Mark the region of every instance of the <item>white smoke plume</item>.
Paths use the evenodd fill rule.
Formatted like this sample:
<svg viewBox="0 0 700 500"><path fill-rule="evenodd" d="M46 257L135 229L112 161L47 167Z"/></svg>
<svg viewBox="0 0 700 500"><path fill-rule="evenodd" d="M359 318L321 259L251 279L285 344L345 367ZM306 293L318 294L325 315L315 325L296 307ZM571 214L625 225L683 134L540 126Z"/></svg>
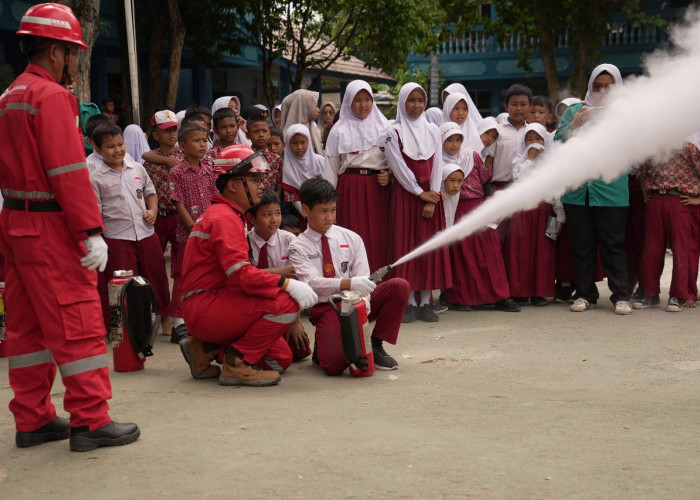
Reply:
<svg viewBox="0 0 700 500"><path fill-rule="evenodd" d="M450 228L441 232L397 261L394 266L464 238L484 228L493 221L506 218L518 211L534 208L542 201L548 201L599 177L609 182L624 173L632 166L653 157L664 157L683 143L683 138L700 130L700 10L691 10L686 15L685 22L674 27L671 34L673 49L656 51L644 60L645 75L628 78L608 96L605 106L594 120L582 127L564 143L555 143L537 165L505 190L500 191Z"/></svg>

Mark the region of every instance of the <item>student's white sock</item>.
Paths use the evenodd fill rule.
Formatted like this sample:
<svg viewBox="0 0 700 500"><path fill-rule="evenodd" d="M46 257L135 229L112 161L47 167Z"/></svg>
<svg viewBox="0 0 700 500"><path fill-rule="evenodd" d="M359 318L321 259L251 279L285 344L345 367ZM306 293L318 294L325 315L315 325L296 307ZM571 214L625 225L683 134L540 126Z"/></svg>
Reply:
<svg viewBox="0 0 700 500"><path fill-rule="evenodd" d="M417 305L415 297L415 292L413 291L411 291L409 295L408 304L409 305L418 307L417 306Z"/></svg>
<svg viewBox="0 0 700 500"><path fill-rule="evenodd" d="M172 327L175 328L180 325L183 324L184 324L184 319L180 317L173 317L175 316L171 317Z"/></svg>
<svg viewBox="0 0 700 500"><path fill-rule="evenodd" d="M420 305L421 307L429 304L430 300L431 291L429 290L422 290L424 291L420 291Z"/></svg>

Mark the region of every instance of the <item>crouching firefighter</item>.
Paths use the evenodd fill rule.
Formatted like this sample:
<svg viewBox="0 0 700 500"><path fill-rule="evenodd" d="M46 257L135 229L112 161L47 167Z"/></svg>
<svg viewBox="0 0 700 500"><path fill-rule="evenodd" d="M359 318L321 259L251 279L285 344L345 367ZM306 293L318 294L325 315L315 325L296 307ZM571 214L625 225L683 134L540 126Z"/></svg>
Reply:
<svg viewBox="0 0 700 500"><path fill-rule="evenodd" d="M283 335L292 323L297 321L299 310L310 307L317 302L317 296L307 284L263 271L248 262L249 249L245 228L245 211L259 202L262 189L262 175L269 170L263 152L254 152L249 146L235 145L224 149L215 160L214 170L218 175L216 183L219 194L212 196L212 203L194 225L187 243L183 262L182 313L192 336L181 341L180 346L194 378L219 378L220 385L270 386L279 383L281 376L274 370L262 370L257 366L268 351L285 342ZM221 368L211 362L215 360L222 362Z"/></svg>
<svg viewBox="0 0 700 500"><path fill-rule="evenodd" d="M14 393L10 406L16 422L16 445L27 448L50 441L70 438L70 448L75 451L88 451L101 446L124 445L137 440L141 432L136 425L113 422L109 416L107 400L111 398L111 389L95 269L104 270L107 260L107 246L102 237L102 220L86 166L82 135L78 128L78 102L64 87L77 69L77 50L89 48L83 43L80 24L70 9L62 5L47 3L30 7L19 22L20 47L30 60L26 69L0 97L0 135L4 142L0 157L0 185L4 199L0 220L0 252L6 257L7 351L9 358L9 381ZM64 409L70 414L70 421L57 415L50 395L57 368L65 387Z"/></svg>

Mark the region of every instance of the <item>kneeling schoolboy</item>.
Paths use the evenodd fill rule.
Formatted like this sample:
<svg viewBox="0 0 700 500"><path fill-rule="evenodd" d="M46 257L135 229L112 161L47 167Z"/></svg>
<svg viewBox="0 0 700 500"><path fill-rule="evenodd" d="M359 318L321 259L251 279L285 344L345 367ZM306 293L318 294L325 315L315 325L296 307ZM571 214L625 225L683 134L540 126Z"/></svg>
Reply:
<svg viewBox="0 0 700 500"><path fill-rule="evenodd" d="M371 338L376 369L391 370L397 369L399 363L383 349L383 340L395 345L411 286L406 280L399 278L390 279L377 285L368 278L370 271L365 248L360 236L349 230L335 225L337 192L329 181L316 177L305 181L301 186L299 194L303 212L308 222L308 227L290 246L289 259L299 280L308 283L319 297L319 303L311 309L310 320L316 328L314 362L320 365L328 375L340 375L348 365L342 346L339 320L336 313L328 303L334 295L346 290L353 290L363 295L369 311L368 322L376 321Z"/></svg>

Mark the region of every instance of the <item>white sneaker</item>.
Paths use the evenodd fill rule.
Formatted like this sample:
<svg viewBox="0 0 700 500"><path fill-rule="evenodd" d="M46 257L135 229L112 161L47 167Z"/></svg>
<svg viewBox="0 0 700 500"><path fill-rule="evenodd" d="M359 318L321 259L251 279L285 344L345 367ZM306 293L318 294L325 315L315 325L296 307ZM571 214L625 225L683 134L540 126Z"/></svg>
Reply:
<svg viewBox="0 0 700 500"><path fill-rule="evenodd" d="M579 297L573 303L570 307L570 311L575 312L582 312L596 307L596 303L591 303L587 300L583 298Z"/></svg>
<svg viewBox="0 0 700 500"><path fill-rule="evenodd" d="M617 301L615 304L615 313L621 315L629 315L632 311L632 307L628 301Z"/></svg>

